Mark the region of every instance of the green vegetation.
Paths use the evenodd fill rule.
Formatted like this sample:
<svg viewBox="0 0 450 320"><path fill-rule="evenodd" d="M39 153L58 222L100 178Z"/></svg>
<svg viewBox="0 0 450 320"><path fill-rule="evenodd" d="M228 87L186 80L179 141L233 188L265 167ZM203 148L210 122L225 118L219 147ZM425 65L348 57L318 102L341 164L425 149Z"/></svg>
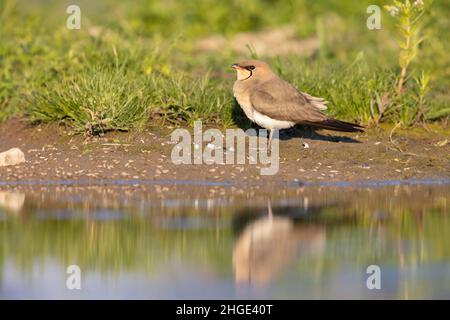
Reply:
<svg viewBox="0 0 450 320"><path fill-rule="evenodd" d="M310 94L324 97L330 101L329 115L364 124L383 122L401 122L405 127L419 122L446 120L450 114L450 54L450 43L445 39L449 26L450 4L444 0L424 1L420 8L412 1L376 1L380 6L389 5L403 8L394 18L386 11L382 12L382 30L369 30L366 26L366 7L374 1L317 1L296 0L288 1L239 0L219 2L211 0L187 1L135 1L131 3L114 0L78 1L81 11L81 30L66 29L67 6L72 3L61 1L35 1L31 4L12 0L0 1L0 121L13 117L22 117L37 122L63 122L73 127L76 132L99 134L109 130L126 130L160 122L182 125L198 120L223 126L236 124L235 106L231 92L234 75L229 65L234 62L255 55L270 62L282 76ZM318 39L320 44L312 53L267 56L253 49L244 55L235 52L227 45L215 52L198 50L197 41L209 36L220 35L231 37L241 32L269 30L286 25L294 27L298 39L309 38ZM398 44L394 40L398 33L400 37Z"/></svg>
<svg viewBox="0 0 450 320"><path fill-rule="evenodd" d="M398 44L400 48L399 63L401 71L397 85L397 93L402 94L404 83L406 79L408 67L417 55L418 47L424 38L420 37L420 25L418 25L424 13L424 6L423 1L415 1L413 4L411 1L407 0L403 2L394 0L394 5L389 5L384 7L399 21L397 25L399 33L399 37Z"/></svg>

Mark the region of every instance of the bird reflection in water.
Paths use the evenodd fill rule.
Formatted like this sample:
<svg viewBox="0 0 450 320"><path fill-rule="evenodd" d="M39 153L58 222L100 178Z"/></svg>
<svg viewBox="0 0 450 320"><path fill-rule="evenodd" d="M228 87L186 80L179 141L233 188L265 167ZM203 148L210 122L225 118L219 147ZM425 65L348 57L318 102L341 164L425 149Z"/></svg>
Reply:
<svg viewBox="0 0 450 320"><path fill-rule="evenodd" d="M323 253L326 245L326 236L325 227L311 222L295 222L292 214L284 215L273 214L271 203L269 200L267 206L267 214L252 221L244 227L237 240L233 252L233 263L235 280L238 285L246 284L258 286L266 286L278 275L286 268L298 258L304 258ZM308 209L304 207L302 208L295 208L294 213L300 210L303 214ZM318 210L311 210L311 214Z"/></svg>

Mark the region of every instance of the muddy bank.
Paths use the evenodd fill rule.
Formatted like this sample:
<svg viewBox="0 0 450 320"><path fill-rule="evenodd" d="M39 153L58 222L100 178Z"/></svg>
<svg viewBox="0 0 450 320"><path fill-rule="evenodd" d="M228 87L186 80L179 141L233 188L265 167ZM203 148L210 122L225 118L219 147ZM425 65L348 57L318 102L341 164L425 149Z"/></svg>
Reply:
<svg viewBox="0 0 450 320"><path fill-rule="evenodd" d="M150 128L137 133L110 132L103 137L86 138L81 135L70 135L70 130L62 126L52 125L31 126L19 121L10 121L0 125L0 152L17 146L25 153L26 162L16 166L0 167L0 181L44 180L49 181L64 179L78 181L102 180L107 181L120 179L131 180L188 180L218 182L238 182L244 184L282 182L319 182L420 179L450 179L450 145L446 141L450 135L450 130L437 126L413 129L406 131L397 130L390 136L391 128L370 128L365 133L351 134L343 134L322 130L313 135L308 134L302 138L298 131L281 134L279 170L278 174L264 177L260 173L261 165L240 164L232 165L174 165L170 159L173 146L170 142L170 129ZM310 148L304 148L302 142L306 143Z"/></svg>

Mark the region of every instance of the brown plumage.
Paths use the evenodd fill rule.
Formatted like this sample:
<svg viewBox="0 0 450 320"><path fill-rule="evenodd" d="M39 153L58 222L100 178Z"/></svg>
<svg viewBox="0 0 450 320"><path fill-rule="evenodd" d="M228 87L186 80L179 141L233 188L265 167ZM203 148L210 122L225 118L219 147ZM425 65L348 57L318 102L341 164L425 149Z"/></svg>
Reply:
<svg viewBox="0 0 450 320"><path fill-rule="evenodd" d="M353 132L363 131L363 127L357 124L350 123L327 117L322 111L326 109L326 102L323 98L314 97L298 90L292 85L278 77L270 68L268 64L262 61L254 60L249 60L233 65L237 72L237 79L233 87L233 92L235 97L249 119L263 127L270 130L270 140L274 130L288 128L298 124L312 126L336 131Z"/></svg>

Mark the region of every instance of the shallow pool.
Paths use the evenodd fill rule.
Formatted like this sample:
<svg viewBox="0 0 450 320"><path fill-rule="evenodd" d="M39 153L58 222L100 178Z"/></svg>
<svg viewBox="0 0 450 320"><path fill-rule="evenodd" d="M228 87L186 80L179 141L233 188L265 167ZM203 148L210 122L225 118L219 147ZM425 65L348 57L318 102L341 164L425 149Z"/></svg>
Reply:
<svg viewBox="0 0 450 320"><path fill-rule="evenodd" d="M366 186L297 186L247 189L233 186L159 185L73 186L69 185L25 186L3 187L0 192L0 298L77 299L83 298L230 299L265 298L286 299L385 299L450 298L450 184ZM81 289L72 288L75 282Z"/></svg>

